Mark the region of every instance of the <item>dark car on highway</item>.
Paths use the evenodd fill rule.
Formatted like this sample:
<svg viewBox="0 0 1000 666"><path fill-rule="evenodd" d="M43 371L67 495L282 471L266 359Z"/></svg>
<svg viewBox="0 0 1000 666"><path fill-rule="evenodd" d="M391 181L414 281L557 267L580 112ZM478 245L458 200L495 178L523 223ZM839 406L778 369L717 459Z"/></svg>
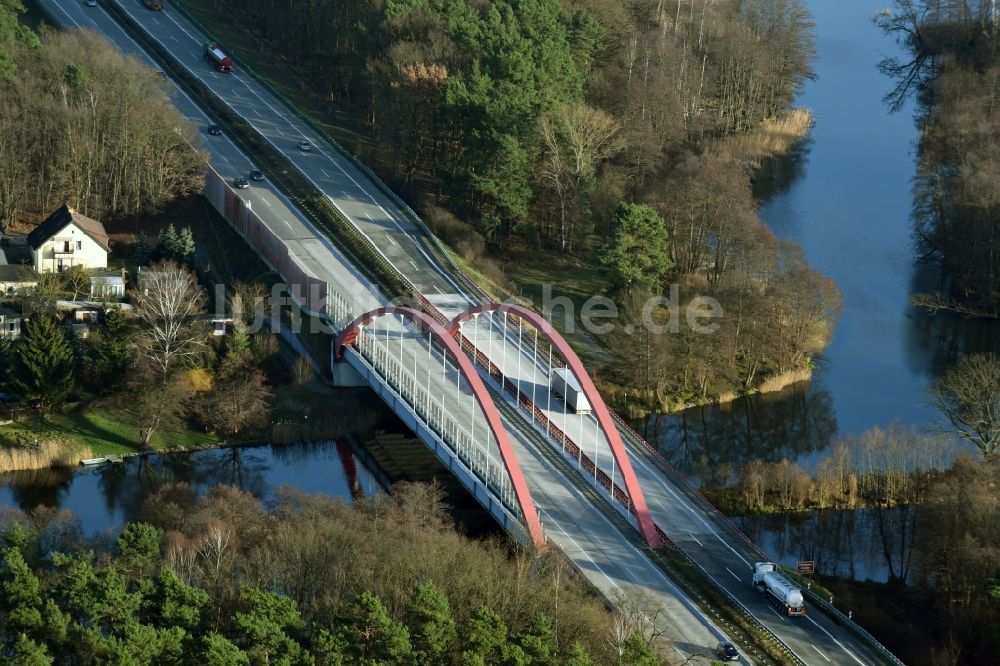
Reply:
<svg viewBox="0 0 1000 666"><path fill-rule="evenodd" d="M249 182L245 177L240 176L235 178L233 184L238 189L245 189L250 187Z"/></svg>
<svg viewBox="0 0 1000 666"><path fill-rule="evenodd" d="M720 642L716 649L716 655L719 660L726 661L739 661L740 657L739 652L733 644L729 642Z"/></svg>
<svg viewBox="0 0 1000 666"><path fill-rule="evenodd" d="M257 169L252 169L249 173L250 179L254 181L263 181L264 177L263 173Z"/></svg>
<svg viewBox="0 0 1000 666"><path fill-rule="evenodd" d="M215 136L222 135L222 130L218 125L210 124L207 129L208 134Z"/></svg>

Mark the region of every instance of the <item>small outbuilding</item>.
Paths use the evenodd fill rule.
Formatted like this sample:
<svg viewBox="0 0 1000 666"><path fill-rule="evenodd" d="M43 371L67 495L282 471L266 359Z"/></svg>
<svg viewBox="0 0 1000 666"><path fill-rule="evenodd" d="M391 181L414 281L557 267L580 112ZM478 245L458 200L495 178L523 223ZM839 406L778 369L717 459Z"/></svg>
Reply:
<svg viewBox="0 0 1000 666"><path fill-rule="evenodd" d="M14 340L20 337L23 319L23 314L10 308L0 307L0 339Z"/></svg>

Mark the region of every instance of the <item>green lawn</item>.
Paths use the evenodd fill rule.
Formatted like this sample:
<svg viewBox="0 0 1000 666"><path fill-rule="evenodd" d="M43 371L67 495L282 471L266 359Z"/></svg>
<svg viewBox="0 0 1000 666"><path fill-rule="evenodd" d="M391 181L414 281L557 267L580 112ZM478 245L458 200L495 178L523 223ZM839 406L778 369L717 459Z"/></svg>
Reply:
<svg viewBox="0 0 1000 666"><path fill-rule="evenodd" d="M95 456L122 454L141 450L139 443L139 432L131 416L124 410L112 407L82 406L62 413L53 413L23 418L11 424L0 426L0 445L29 447L41 441L56 441L71 447L88 446ZM203 432L193 430L174 416L165 417L161 429L153 436L152 447L158 449L170 447L196 447L210 445L219 442L218 438Z"/></svg>
<svg viewBox="0 0 1000 666"><path fill-rule="evenodd" d="M544 297L547 285L550 312L545 312L554 327L565 335L569 343L586 362L602 365L612 362L604 340L599 336L584 330L580 316L584 305L590 298L600 295L613 297L608 288L608 276L597 261L595 253L583 249L580 256L569 256L553 252L521 249L505 250L501 257L504 272L508 280L515 286L518 296L531 301L533 307L541 313L546 305ZM567 316L563 307L552 307L567 297L573 305L573 328L567 333ZM596 323L608 322L617 325L621 324L612 319L595 319Z"/></svg>

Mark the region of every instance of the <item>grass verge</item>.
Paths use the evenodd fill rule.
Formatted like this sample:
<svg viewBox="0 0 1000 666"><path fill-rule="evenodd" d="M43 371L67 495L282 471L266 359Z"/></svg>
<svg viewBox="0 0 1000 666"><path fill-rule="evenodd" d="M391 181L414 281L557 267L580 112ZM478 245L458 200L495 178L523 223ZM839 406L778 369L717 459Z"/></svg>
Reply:
<svg viewBox="0 0 1000 666"><path fill-rule="evenodd" d="M85 451L88 455L80 455L77 460L88 457L127 454L142 450L138 427L133 416L123 408L91 403L76 406L62 412L31 416L0 427L0 445L7 447L9 452L19 451L25 454L34 451L34 455L43 455L46 446L59 446L68 452ZM218 438L193 429L179 416L170 414L165 417L159 430L153 437L150 448L159 449L171 447L202 447L220 443ZM45 467L57 463L53 460Z"/></svg>

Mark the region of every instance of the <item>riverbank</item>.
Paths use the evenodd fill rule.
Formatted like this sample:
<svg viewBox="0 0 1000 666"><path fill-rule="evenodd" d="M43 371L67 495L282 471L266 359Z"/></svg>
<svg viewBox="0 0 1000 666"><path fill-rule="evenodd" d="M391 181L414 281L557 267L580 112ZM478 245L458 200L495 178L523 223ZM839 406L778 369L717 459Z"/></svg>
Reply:
<svg viewBox="0 0 1000 666"><path fill-rule="evenodd" d="M367 390L349 389L331 389L315 382L307 386L286 385L275 388L272 423L265 429L235 440L219 437L200 428L182 414L168 414L148 447L142 447L138 426L134 422L134 415L116 404L121 401L97 400L72 406L62 412L31 415L0 426L0 473L13 471L77 465L83 459L110 456L135 456L158 452L185 452L233 446L296 443L329 439L346 435L372 432L380 418Z"/></svg>

